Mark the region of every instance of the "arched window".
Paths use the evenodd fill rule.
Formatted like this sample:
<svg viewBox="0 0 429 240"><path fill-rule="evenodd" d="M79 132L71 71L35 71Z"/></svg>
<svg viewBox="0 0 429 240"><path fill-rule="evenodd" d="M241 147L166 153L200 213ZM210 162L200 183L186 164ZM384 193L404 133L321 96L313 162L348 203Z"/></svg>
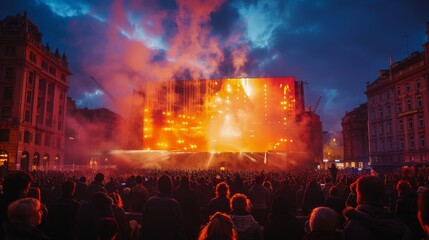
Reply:
<svg viewBox="0 0 429 240"><path fill-rule="evenodd" d="M55 157L55 166L59 171L60 167L60 156L57 154Z"/></svg>
<svg viewBox="0 0 429 240"><path fill-rule="evenodd" d="M6 167L9 160L9 155L7 151L5 150L0 150L0 166L3 166L4 164Z"/></svg>
<svg viewBox="0 0 429 240"><path fill-rule="evenodd" d="M49 155L50 154L45 153L43 157L43 166L44 170L50 169L49 168L50 162Z"/></svg>
<svg viewBox="0 0 429 240"><path fill-rule="evenodd" d="M35 170L39 169L40 163L40 155L37 151L35 154L34 152L33 159L33 167L31 167Z"/></svg>
<svg viewBox="0 0 429 240"><path fill-rule="evenodd" d="M29 156L30 156L29 152L25 151L23 151L21 155L21 160L20 169L24 171L28 171L29 169Z"/></svg>

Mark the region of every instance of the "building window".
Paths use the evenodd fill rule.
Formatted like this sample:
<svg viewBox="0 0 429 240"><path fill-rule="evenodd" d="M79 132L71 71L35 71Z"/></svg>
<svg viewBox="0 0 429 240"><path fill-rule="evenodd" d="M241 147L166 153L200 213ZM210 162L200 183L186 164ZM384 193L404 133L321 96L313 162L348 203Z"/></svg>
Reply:
<svg viewBox="0 0 429 240"><path fill-rule="evenodd" d="M15 56L16 52L16 48L14 47L6 47L5 50L5 56L7 57L11 57Z"/></svg>
<svg viewBox="0 0 429 240"><path fill-rule="evenodd" d="M47 134L45 136L45 146L49 147L50 145L50 136L51 135Z"/></svg>
<svg viewBox="0 0 429 240"><path fill-rule="evenodd" d="M7 100L12 100L13 96L13 88L11 87L5 87L4 89L3 100L9 101Z"/></svg>
<svg viewBox="0 0 429 240"><path fill-rule="evenodd" d="M412 135L408 138L411 138L409 140L409 144L410 144L409 148L415 148L415 143L414 136Z"/></svg>
<svg viewBox="0 0 429 240"><path fill-rule="evenodd" d="M32 62L36 63L36 57L35 53L30 51L30 59Z"/></svg>
<svg viewBox="0 0 429 240"><path fill-rule="evenodd" d="M34 85L33 84L35 81L35 77L36 73L34 72L29 72L28 84L30 85Z"/></svg>
<svg viewBox="0 0 429 240"><path fill-rule="evenodd" d="M397 102L397 109L398 113L402 112L402 104L399 100L399 102Z"/></svg>
<svg viewBox="0 0 429 240"><path fill-rule="evenodd" d="M41 134L40 133L36 133L35 138L35 144L37 145L41 145Z"/></svg>
<svg viewBox="0 0 429 240"><path fill-rule="evenodd" d="M375 120L375 117L376 115L374 111L372 111L371 114L371 119L374 120Z"/></svg>
<svg viewBox="0 0 429 240"><path fill-rule="evenodd" d="M11 67L6 67L5 70L5 79L10 80L14 80L15 78L15 69Z"/></svg>
<svg viewBox="0 0 429 240"><path fill-rule="evenodd" d="M391 109L389 104L388 106L387 104L386 109L388 117L390 117L391 113Z"/></svg>
<svg viewBox="0 0 429 240"><path fill-rule="evenodd" d="M373 145L373 151L377 152L377 142L378 141L374 140Z"/></svg>
<svg viewBox="0 0 429 240"><path fill-rule="evenodd" d="M405 89L406 87L406 92L409 92L410 90L410 84L408 83L406 83Z"/></svg>
<svg viewBox="0 0 429 240"><path fill-rule="evenodd" d="M374 137L377 133L376 126L373 126L372 130L372 134Z"/></svg>
<svg viewBox="0 0 429 240"><path fill-rule="evenodd" d="M387 150L392 150L393 148L393 142L392 138L389 138L388 141Z"/></svg>
<svg viewBox="0 0 429 240"><path fill-rule="evenodd" d="M403 131L404 129L404 124L403 119L400 119L399 122L399 127L400 131Z"/></svg>
<svg viewBox="0 0 429 240"><path fill-rule="evenodd" d="M56 69L54 67L50 66L49 72L51 73L49 74L56 75Z"/></svg>
<svg viewBox="0 0 429 240"><path fill-rule="evenodd" d="M24 134L24 143L30 143L31 139L30 138L30 132L29 131L25 131Z"/></svg>
<svg viewBox="0 0 429 240"><path fill-rule="evenodd" d="M419 146L420 148L424 148L426 143L425 142L425 135L420 135L419 138Z"/></svg>
<svg viewBox="0 0 429 240"><path fill-rule="evenodd" d="M59 138L57 138L56 147L59 148L61 147L61 139Z"/></svg>
<svg viewBox="0 0 429 240"><path fill-rule="evenodd" d="M31 122L31 111L27 109L25 111L25 121L27 122Z"/></svg>
<svg viewBox="0 0 429 240"><path fill-rule="evenodd" d="M385 133L384 132L384 128L382 122L379 126L380 135L381 134Z"/></svg>
<svg viewBox="0 0 429 240"><path fill-rule="evenodd" d="M381 108L379 108L379 116L382 120L383 116L383 109Z"/></svg>
<svg viewBox="0 0 429 240"><path fill-rule="evenodd" d="M41 65L42 69L46 70L47 72L48 68L48 63L46 61L42 60Z"/></svg>
<svg viewBox="0 0 429 240"><path fill-rule="evenodd" d="M400 137L399 142L399 149L404 149L404 138L402 137Z"/></svg>
<svg viewBox="0 0 429 240"><path fill-rule="evenodd" d="M26 101L27 104L31 104L32 102L32 91L31 90L27 90Z"/></svg>
<svg viewBox="0 0 429 240"><path fill-rule="evenodd" d="M416 81L416 85L417 91L421 86L421 81L419 80Z"/></svg>
<svg viewBox="0 0 429 240"><path fill-rule="evenodd" d="M397 95L400 95L401 93L401 88L399 87L397 87L396 90Z"/></svg>
<svg viewBox="0 0 429 240"><path fill-rule="evenodd" d="M59 121L58 124L58 130L62 130L62 121Z"/></svg>
<svg viewBox="0 0 429 240"><path fill-rule="evenodd" d="M407 110L410 111L412 108L411 99L409 98L407 98L406 101Z"/></svg>
<svg viewBox="0 0 429 240"><path fill-rule="evenodd" d="M422 107L423 106L422 95L418 95L416 98L416 104L418 108Z"/></svg>
<svg viewBox="0 0 429 240"><path fill-rule="evenodd" d="M2 118L10 118L11 116L11 107L2 107Z"/></svg>
<svg viewBox="0 0 429 240"><path fill-rule="evenodd" d="M65 81L66 79L66 77L64 73L62 73L61 76L61 80Z"/></svg>
<svg viewBox="0 0 429 240"><path fill-rule="evenodd" d="M424 116L423 115L419 115L418 118L418 124L419 128L423 128L424 126Z"/></svg>
<svg viewBox="0 0 429 240"><path fill-rule="evenodd" d="M9 142L9 134L10 130L8 129L0 129L0 142Z"/></svg>
<svg viewBox="0 0 429 240"><path fill-rule="evenodd" d="M387 133L389 133L389 135L392 131L392 123L391 122L387 122Z"/></svg>
<svg viewBox="0 0 429 240"><path fill-rule="evenodd" d="M413 129L413 118L412 117L408 117L407 120L408 125L408 129Z"/></svg>

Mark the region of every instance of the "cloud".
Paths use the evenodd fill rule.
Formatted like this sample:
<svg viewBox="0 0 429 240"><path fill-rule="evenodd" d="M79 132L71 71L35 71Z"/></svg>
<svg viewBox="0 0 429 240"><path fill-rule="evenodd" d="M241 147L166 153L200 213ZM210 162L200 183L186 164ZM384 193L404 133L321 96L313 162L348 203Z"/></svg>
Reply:
<svg viewBox="0 0 429 240"><path fill-rule="evenodd" d="M68 1L48 0L36 0L36 4L43 4L49 7L51 10L53 12L59 16L64 17L75 17L89 14L90 13L90 9L89 5L86 4L78 1Z"/></svg>
<svg viewBox="0 0 429 240"><path fill-rule="evenodd" d="M376 79L379 69L387 68L390 55L394 61L401 60L414 51L422 51L421 45L426 41L425 25L428 20L429 1L378 1L364 0L351 3L338 0L329 1L233 0L228 1L176 0L123 1L119 0L93 1L44 0L28 1L0 0L0 16L13 15L26 10L43 34L44 43L49 42L52 47L66 52L73 75L70 79L70 95L77 99L86 99L83 92L93 92L98 88L88 77L93 75L114 95L119 98L126 96L142 81L239 76L257 77L262 76L287 76L294 75L297 79L309 82L306 86L307 103L315 102L319 95L323 96L319 110L326 129L340 129L339 121L346 110L351 110L367 98L364 94L366 83ZM103 94L92 101L108 106L112 103ZM324 89L336 89L338 101L329 101L331 92Z"/></svg>

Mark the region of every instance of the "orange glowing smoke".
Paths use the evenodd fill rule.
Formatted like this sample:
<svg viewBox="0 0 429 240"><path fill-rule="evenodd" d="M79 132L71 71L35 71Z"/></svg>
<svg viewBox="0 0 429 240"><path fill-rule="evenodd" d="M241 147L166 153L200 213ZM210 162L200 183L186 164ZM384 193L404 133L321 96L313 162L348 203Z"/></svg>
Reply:
<svg viewBox="0 0 429 240"><path fill-rule="evenodd" d="M218 152L263 152L271 150L290 151L293 147L295 137L295 116L303 110L303 96L299 93L299 85L292 76L282 78L235 78L200 80L149 82L142 85L139 96L143 98L143 119L143 136L142 149L157 150Z"/></svg>

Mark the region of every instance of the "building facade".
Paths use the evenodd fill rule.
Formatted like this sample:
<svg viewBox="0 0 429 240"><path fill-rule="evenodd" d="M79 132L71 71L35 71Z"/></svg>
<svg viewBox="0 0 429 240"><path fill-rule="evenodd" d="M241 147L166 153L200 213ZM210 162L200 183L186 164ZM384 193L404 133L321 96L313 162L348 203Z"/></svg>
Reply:
<svg viewBox="0 0 429 240"><path fill-rule="evenodd" d="M19 169L27 171L35 169L60 169L64 156L64 131L68 85L68 78L70 73L66 56L59 54L58 49L53 53L48 45L42 45L42 34L34 23L28 19L27 14L22 15L8 16L0 22L0 165L6 165L10 169Z"/></svg>
<svg viewBox="0 0 429 240"><path fill-rule="evenodd" d="M373 167L397 167L405 165L423 165L429 163L429 149L428 147L429 135L429 42L423 44L424 52L414 52L408 57L391 65L389 70L380 70L380 76L373 83L367 84L366 94L368 99L368 125L370 162ZM428 22L426 33L429 41L429 24Z"/></svg>
<svg viewBox="0 0 429 240"><path fill-rule="evenodd" d="M344 159L343 158L345 168L367 168L369 161L368 133L368 117L367 104L365 103L356 108L352 111L346 113L341 122L342 128L343 139Z"/></svg>

